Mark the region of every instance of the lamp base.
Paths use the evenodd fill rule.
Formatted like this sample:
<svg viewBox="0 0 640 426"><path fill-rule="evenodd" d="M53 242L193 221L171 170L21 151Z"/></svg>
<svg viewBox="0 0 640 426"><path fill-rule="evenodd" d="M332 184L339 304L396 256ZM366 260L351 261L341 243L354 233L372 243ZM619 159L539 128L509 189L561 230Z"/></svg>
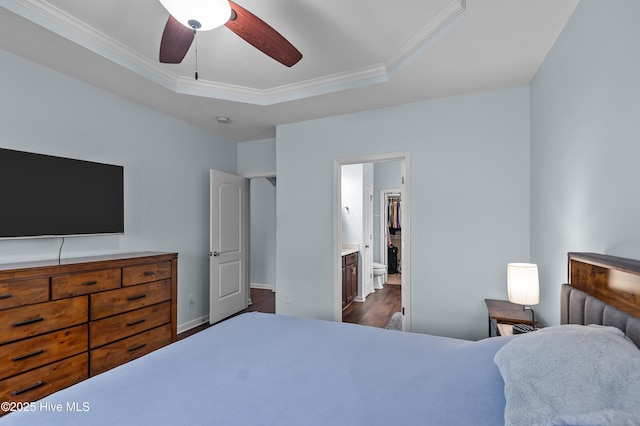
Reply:
<svg viewBox="0 0 640 426"><path fill-rule="evenodd" d="M513 326L513 334L522 334L534 331L534 327L524 324L516 324L514 325Z"/></svg>

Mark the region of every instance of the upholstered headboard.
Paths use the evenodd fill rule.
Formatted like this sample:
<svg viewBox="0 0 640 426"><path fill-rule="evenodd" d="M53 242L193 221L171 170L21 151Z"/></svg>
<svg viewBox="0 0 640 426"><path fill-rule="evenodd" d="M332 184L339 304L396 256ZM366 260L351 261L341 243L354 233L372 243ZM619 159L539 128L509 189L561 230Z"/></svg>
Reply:
<svg viewBox="0 0 640 426"><path fill-rule="evenodd" d="M561 291L561 324L596 324L614 326L620 329L640 348L640 261L593 253L569 253L569 284L563 284Z"/></svg>
<svg viewBox="0 0 640 426"><path fill-rule="evenodd" d="M567 284L563 284L561 292L561 324L580 324L584 325L593 324L612 326L619 328L640 348L640 319L607 304Z"/></svg>

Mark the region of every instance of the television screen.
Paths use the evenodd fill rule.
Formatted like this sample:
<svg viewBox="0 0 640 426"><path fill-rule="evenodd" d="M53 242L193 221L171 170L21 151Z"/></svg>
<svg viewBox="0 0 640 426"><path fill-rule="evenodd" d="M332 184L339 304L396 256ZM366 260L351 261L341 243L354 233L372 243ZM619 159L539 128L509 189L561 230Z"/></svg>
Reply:
<svg viewBox="0 0 640 426"><path fill-rule="evenodd" d="M0 238L15 238L124 233L124 170L122 166L112 165L5 149L0 149Z"/></svg>

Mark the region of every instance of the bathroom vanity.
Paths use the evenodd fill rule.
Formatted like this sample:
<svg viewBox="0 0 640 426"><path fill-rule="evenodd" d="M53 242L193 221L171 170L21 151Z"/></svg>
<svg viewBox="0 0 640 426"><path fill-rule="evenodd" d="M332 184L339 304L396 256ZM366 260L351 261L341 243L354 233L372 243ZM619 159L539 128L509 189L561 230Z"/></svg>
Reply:
<svg viewBox="0 0 640 426"><path fill-rule="evenodd" d="M347 251L343 251L342 258L342 308L343 310L352 302L358 293L359 274L358 273L358 251L353 251L349 250Z"/></svg>

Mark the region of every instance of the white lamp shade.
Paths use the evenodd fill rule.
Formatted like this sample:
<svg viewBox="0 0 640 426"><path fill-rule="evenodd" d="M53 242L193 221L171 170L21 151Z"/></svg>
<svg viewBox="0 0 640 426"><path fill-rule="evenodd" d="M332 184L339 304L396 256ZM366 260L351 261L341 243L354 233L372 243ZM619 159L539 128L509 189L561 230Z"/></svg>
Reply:
<svg viewBox="0 0 640 426"><path fill-rule="evenodd" d="M508 297L510 302L523 305L534 305L539 303L539 282L538 269L536 264L524 263L510 263L508 266L508 275L507 279L508 287Z"/></svg>
<svg viewBox="0 0 640 426"><path fill-rule="evenodd" d="M192 28L188 21L193 20L198 21L201 26L198 30L203 31L214 29L225 24L231 18L231 8L228 0L158 0L175 19L188 28Z"/></svg>

